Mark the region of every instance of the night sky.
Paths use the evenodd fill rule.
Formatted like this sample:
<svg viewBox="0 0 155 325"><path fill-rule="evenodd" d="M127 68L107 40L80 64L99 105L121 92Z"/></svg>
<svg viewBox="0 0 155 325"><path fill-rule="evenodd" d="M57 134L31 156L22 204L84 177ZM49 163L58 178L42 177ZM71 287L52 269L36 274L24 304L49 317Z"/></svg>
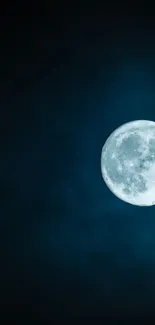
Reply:
<svg viewBox="0 0 155 325"><path fill-rule="evenodd" d="M138 119L155 120L155 24L151 8L133 7L127 5L90 3L89 6L80 3L69 5L59 2L55 5L45 1L39 7L22 3L1 9L0 30L0 121L1 154L0 175L1 184L0 227L0 294L1 302L0 309L1 325L5 319L13 321L19 319L21 324L26 320L35 324L50 322L54 319L54 324L71 320L73 324L92 320L92 324L131 323L136 324L143 319L147 325L155 320L155 207L135 207L120 200L112 194L106 186L101 176L100 159L102 146L112 131L124 123Z"/></svg>

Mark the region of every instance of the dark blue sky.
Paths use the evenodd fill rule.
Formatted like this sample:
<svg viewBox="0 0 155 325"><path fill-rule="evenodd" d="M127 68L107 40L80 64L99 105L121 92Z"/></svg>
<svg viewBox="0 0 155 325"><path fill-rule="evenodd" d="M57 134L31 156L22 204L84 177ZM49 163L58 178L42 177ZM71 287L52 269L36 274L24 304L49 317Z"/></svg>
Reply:
<svg viewBox="0 0 155 325"><path fill-rule="evenodd" d="M72 5L72 9L59 3L57 5L31 8L22 5L2 11L1 28L1 111L0 126L2 138L2 155L0 172L1 180L1 276L2 316L12 320L16 318L39 319L44 322L54 319L80 321L90 319L96 321L105 320L108 324L113 320L123 320L124 324L133 318L150 320L154 318L155 292L155 207L141 208L130 205L119 200L108 190L101 176L100 165L100 157L103 144L112 131L123 123L138 119L155 120L155 45L153 15L147 9L143 12L129 7L114 5L94 5L90 8Z"/></svg>

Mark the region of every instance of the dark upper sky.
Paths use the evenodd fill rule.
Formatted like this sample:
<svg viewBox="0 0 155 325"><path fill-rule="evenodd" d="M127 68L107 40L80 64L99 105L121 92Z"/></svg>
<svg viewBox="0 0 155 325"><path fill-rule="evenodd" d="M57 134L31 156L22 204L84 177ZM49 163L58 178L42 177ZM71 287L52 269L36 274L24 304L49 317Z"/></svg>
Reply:
<svg viewBox="0 0 155 325"><path fill-rule="evenodd" d="M130 205L119 200L110 192L102 180L100 168L100 157L102 146L109 135L115 128L128 121L139 119L155 120L155 27L152 12L146 8L133 8L116 4L100 5L94 4L87 6L73 3L71 7L59 2L55 5L28 6L23 4L1 10L0 43L0 83L0 111L1 151L2 155L0 172L1 182L1 265L0 290L2 299L1 310L1 318L13 320L17 318L30 320L39 319L43 324L52 319L64 321L71 319L73 324L77 321L92 319L96 322L105 321L108 325L113 320L127 324L127 320L146 319L147 324L154 317L155 297L155 212L154 207L142 208Z"/></svg>

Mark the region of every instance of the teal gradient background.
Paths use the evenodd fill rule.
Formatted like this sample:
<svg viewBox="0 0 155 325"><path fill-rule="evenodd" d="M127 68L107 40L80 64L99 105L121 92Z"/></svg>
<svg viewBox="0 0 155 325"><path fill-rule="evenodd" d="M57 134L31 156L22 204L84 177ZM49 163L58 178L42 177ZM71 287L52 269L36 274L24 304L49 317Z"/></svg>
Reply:
<svg viewBox="0 0 155 325"><path fill-rule="evenodd" d="M155 207L141 208L127 204L119 200L108 190L101 176L100 159L102 146L112 131L126 122L139 119L155 120L155 33L154 18L151 11L112 4L86 6L78 4L70 6L58 3L35 7L24 4L3 9L1 23L1 93L0 100L1 112L0 125L2 144L2 155L0 172L1 182L1 225L0 230L1 252L1 283L2 309L1 316L12 320L16 319L41 320L42 322L71 320L75 322L91 320L108 324L117 320L125 325L129 321L146 320L147 324L155 318Z"/></svg>

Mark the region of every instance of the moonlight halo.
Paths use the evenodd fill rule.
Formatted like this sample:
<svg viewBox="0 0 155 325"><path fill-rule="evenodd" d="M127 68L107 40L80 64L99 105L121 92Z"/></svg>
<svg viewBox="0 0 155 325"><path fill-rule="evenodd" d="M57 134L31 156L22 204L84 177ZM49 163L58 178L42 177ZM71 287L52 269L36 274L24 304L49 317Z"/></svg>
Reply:
<svg viewBox="0 0 155 325"><path fill-rule="evenodd" d="M106 184L113 194L122 200L128 203L139 206L150 206L155 204L155 122L144 120L137 120L126 123L115 130L111 134L106 141L102 149L101 156L101 168L102 176Z"/></svg>

